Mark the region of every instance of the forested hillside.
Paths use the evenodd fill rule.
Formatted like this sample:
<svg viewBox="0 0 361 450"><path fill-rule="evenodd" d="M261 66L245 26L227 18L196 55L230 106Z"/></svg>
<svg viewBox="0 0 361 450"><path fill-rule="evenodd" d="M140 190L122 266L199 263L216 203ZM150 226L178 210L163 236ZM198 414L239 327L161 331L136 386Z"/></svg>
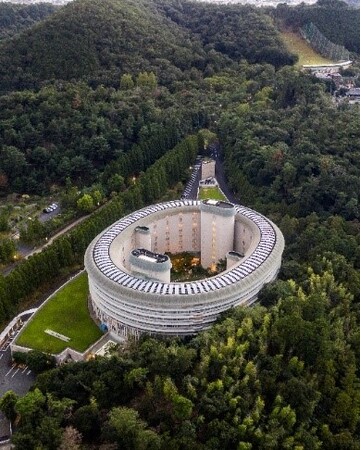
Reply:
<svg viewBox="0 0 361 450"><path fill-rule="evenodd" d="M333 43L344 46L349 51L360 54L360 10L350 6L343 2L338 0L319 0L316 4L308 5L302 4L290 7L285 4L279 4L276 8L269 11L271 15L280 21L280 25L291 28L296 31L311 22Z"/></svg>
<svg viewBox="0 0 361 450"><path fill-rule="evenodd" d="M334 104L324 83L289 66L294 58L285 51L270 17L254 7L211 5L159 0L146 2L78 0L0 47L0 82L4 91L0 98L0 193L3 199L11 192L46 194L58 188L65 208L76 203L80 192L100 193L106 203L70 232L35 255L23 261L7 276L0 275L0 322L4 322L81 265L86 247L100 231L131 210L162 200L179 197L197 153L205 148L200 129L207 128L218 135L228 183L239 202L269 216L282 230L287 244L278 280L261 290L258 307L230 310L209 330L186 340L160 340L146 337L114 352L112 357L64 366L39 375L34 389L21 399L11 391L0 400L0 408L14 424L13 443L18 450L122 449L205 450L298 449L356 450L359 446L359 147L359 105ZM281 5L274 13L285 16L313 8L302 5L294 9ZM346 7L326 2L315 6L337 14ZM348 24L347 14L340 14L341 23Z"/></svg>
<svg viewBox="0 0 361 450"><path fill-rule="evenodd" d="M177 341L165 342L148 339L121 356L68 366L48 372L38 378L37 388L21 400L9 394L7 400L9 414L21 412L21 432L14 435L14 442L18 448L29 449L40 443L48 449L56 449L61 442L64 448L72 442L83 442L87 448L106 448L112 443L116 449L144 448L149 449L250 449L309 448L346 449L357 448L357 394L356 363L353 352L357 346L357 337L349 330L354 317L350 310L350 295L334 279L332 272L326 272L321 275L311 273L303 287L291 282L283 286L283 299L276 308L238 309L208 332L202 333L186 345ZM66 427L63 431L60 426L61 420Z"/></svg>
<svg viewBox="0 0 361 450"><path fill-rule="evenodd" d="M65 186L67 180L79 186L88 186L100 179L107 166L122 157L135 142L140 142L175 121L182 120L178 133L190 132L192 127L192 115L197 115L197 109L180 110L166 90L157 87L157 82L154 74L142 72L135 79L133 87L117 89L101 87L94 90L84 84L67 84L62 87L48 86L35 93L28 91L18 92L0 97L1 145L0 151L1 159L0 166L3 176L2 184L0 188L3 192L24 192L42 194L47 192L54 183ZM124 79L133 82L130 75ZM138 167L137 175L144 168Z"/></svg>
<svg viewBox="0 0 361 450"><path fill-rule="evenodd" d="M277 68L287 64L291 65L297 59L287 51L282 41L275 32L274 26L269 16L263 14L260 10L249 5L245 6L237 5L220 5L215 4L184 2L180 3L172 0L164 3L159 2L168 17L178 24L187 29L200 39L205 49L211 49L226 55L236 61L244 59L250 62L263 62L272 64ZM208 68L208 74L212 68Z"/></svg>
<svg viewBox="0 0 361 450"><path fill-rule="evenodd" d="M46 3L35 4L31 5L17 4L1 2L0 5L0 40L2 40L13 36L26 29L31 27L36 23L40 21L57 10L57 9L54 5Z"/></svg>
<svg viewBox="0 0 361 450"><path fill-rule="evenodd" d="M227 111L222 117L220 125L222 140L226 147L226 163L230 182L241 198L258 208L271 212L282 211L298 217L314 213L324 216L328 214L340 215L351 221L359 217L358 206L359 146L359 128L357 112L335 108L327 96L321 95L319 83L314 83L306 76L291 70L284 69L275 76L275 83L272 88L266 87L255 95L256 102L253 106L245 97L234 111Z"/></svg>
<svg viewBox="0 0 361 450"><path fill-rule="evenodd" d="M183 78L183 73L192 69L199 71L219 69L230 58L236 60L243 58L253 61L274 63L278 66L292 63L293 59L284 48L271 21L256 8L238 6L221 10L219 6L206 8L199 4L191 5L186 3L175 9L172 4L165 8L154 3L128 0L109 0L103 1L80 0L68 4L50 18L12 41L0 46L0 89L38 87L40 81L55 79L86 79L92 83L117 85L120 74L125 72L154 71L162 83L167 85Z"/></svg>
<svg viewBox="0 0 361 450"><path fill-rule="evenodd" d="M87 0L68 3L58 13L11 42L4 45L0 50L0 75L3 87L32 87L42 80L84 78L97 80L100 76L102 82L119 82L120 73L135 72L163 66L169 77L174 70L176 78L181 69L191 68L198 59L205 56L204 51L197 42L191 42L186 34L179 27L173 27L149 5L140 2L109 0L102 2ZM13 79L8 75L12 72L18 75Z"/></svg>
<svg viewBox="0 0 361 450"><path fill-rule="evenodd" d="M179 109L179 101L169 93L183 90L190 81L196 82L246 58L252 62L258 61L273 62L276 67L291 63L294 59L285 49L268 17L253 8L236 6L224 8L187 3L182 6L175 4L133 4L131 0L98 2L81 0L67 5L50 18L0 48L0 86L22 88L40 86L46 80L53 79L36 93L28 91L11 93L0 97L0 129L1 159L0 168L3 178L0 188L5 192L21 192L45 194L54 183L64 185L66 178L80 185L90 185L98 179L104 168L154 127L162 126L171 120L182 123L181 128L187 131L201 104ZM66 80L80 77L84 82L59 83L58 79ZM188 99L182 97L181 104ZM102 82L109 86L98 85Z"/></svg>
<svg viewBox="0 0 361 450"><path fill-rule="evenodd" d="M358 110L354 108L335 109L319 83L293 69L284 69L276 74L272 66L243 64L234 72L224 72L198 83L188 95L188 103L198 104L201 98L212 97L212 101L202 106L214 110L216 104L223 105L212 118L219 122L218 131L223 144L230 182L241 202L267 214L280 225L286 239L286 249L280 279L262 292L260 298L262 307L230 311L213 329L185 342L147 339L108 360L99 359L90 363L74 364L48 372L38 378L37 389L21 400L9 393L0 404L9 416L21 418L13 440L18 449L50 448L69 448L69 442L81 442L87 448L113 445L117 448L178 449L301 448L356 449L358 445L358 271L358 163ZM52 276L50 260L71 264L71 247L78 259L98 229L123 210L122 202L131 209L156 201L162 194L165 176L169 176L166 186L179 179L180 173L172 174L171 167L180 166L175 153L161 160L145 173L146 179L114 200L109 212L102 212L68 240L66 254L60 241L46 257L47 279ZM12 289L21 298L25 279L41 281L41 274L35 275L41 255L10 276ZM184 149L184 155L191 155L197 140ZM119 165L120 173L126 174L124 166ZM8 290L6 278L1 288ZM140 155L135 146L130 152Z"/></svg>

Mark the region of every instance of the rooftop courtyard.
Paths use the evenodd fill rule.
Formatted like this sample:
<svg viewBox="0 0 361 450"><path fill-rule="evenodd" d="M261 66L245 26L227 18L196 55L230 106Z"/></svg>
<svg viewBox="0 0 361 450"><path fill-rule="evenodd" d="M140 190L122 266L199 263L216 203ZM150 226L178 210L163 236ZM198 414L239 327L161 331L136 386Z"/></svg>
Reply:
<svg viewBox="0 0 361 450"><path fill-rule="evenodd" d="M227 199L221 191L218 186L200 186L199 188L198 199L201 200L211 199L223 201L227 201Z"/></svg>

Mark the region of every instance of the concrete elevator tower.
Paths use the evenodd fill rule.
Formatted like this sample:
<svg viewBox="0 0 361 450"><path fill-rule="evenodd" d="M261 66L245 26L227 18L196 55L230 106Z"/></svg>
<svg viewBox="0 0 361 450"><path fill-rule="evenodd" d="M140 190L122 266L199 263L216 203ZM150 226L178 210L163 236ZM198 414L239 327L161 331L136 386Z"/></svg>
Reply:
<svg viewBox="0 0 361 450"><path fill-rule="evenodd" d="M138 248L142 248L151 251L151 233L149 227L143 226L137 226L135 229L135 247Z"/></svg>

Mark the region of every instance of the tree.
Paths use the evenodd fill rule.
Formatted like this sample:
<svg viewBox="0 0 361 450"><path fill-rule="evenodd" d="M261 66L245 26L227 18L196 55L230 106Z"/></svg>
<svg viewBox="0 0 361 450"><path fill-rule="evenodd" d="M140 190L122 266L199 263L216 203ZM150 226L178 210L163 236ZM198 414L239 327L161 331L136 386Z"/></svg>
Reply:
<svg viewBox="0 0 361 450"><path fill-rule="evenodd" d="M99 436L100 432L100 417L99 412L97 407L95 403L83 406L77 409L74 414L72 418L72 422L74 426L81 434L85 440L92 442Z"/></svg>
<svg viewBox="0 0 361 450"><path fill-rule="evenodd" d="M103 196L99 189L92 191L91 194L92 197L95 205L99 206L101 201L102 201L103 197Z"/></svg>
<svg viewBox="0 0 361 450"><path fill-rule="evenodd" d="M22 423L33 424L39 422L43 416L43 409L46 403L46 398L39 389L35 388L35 390L28 392L25 396L18 399L15 406L15 411L20 415L20 419Z"/></svg>
<svg viewBox="0 0 361 450"><path fill-rule="evenodd" d="M29 218L27 222L24 226L20 228L20 239L24 242L31 244L42 239L46 236L46 229L44 224L40 222L40 221L37 217L33 219Z"/></svg>
<svg viewBox="0 0 361 450"><path fill-rule="evenodd" d="M133 88L134 86L134 82L131 74L124 74L121 76L120 83L120 89L125 90L129 90Z"/></svg>
<svg viewBox="0 0 361 450"><path fill-rule="evenodd" d="M80 211L84 213L88 213L92 211L94 208L94 201L91 195L87 194L84 194L82 197L77 200L77 207Z"/></svg>
<svg viewBox="0 0 361 450"><path fill-rule="evenodd" d="M25 169L27 165L26 159L23 153L17 148L13 146L3 146L0 152L0 169L5 173L9 180L13 181L17 176L22 176Z"/></svg>
<svg viewBox="0 0 361 450"><path fill-rule="evenodd" d="M12 445L14 445L16 449L17 448L24 450L34 450L34 448L37 448L37 444L38 444L34 435L34 430L30 429L26 431L28 432L23 432L17 431L17 432L13 434L11 441Z"/></svg>
<svg viewBox="0 0 361 450"><path fill-rule="evenodd" d="M123 177L119 174L113 174L109 179L107 183L108 188L110 192L114 191L115 192L120 192L124 190L125 188L125 182L124 177Z"/></svg>
<svg viewBox="0 0 361 450"><path fill-rule="evenodd" d="M118 408L113 408L110 412L109 417L110 435L118 444L118 448L125 448L131 450L140 450L144 449L151 450L155 450L160 449L161 441L158 435L153 431L146 428L146 423L139 418L138 412L133 409L124 407L120 407Z"/></svg>
<svg viewBox="0 0 361 450"><path fill-rule="evenodd" d="M67 426L64 430L62 436L60 445L58 449L59 450L80 450L81 448L82 440L82 436L77 429L71 426Z"/></svg>
<svg viewBox="0 0 361 450"><path fill-rule="evenodd" d="M62 434L62 430L58 419L47 415L43 417L39 425L36 430L36 435L39 443L37 448L45 448L49 450L58 450L59 446L61 442Z"/></svg>
<svg viewBox="0 0 361 450"><path fill-rule="evenodd" d="M56 361L54 356L47 354L41 352L36 350L34 350L27 353L26 361L28 366L30 370L34 371L36 373L40 373L55 367L56 365Z"/></svg>
<svg viewBox="0 0 361 450"><path fill-rule="evenodd" d="M9 221L8 223L9 218L8 214L2 213L0 215L0 232L8 231L9 229Z"/></svg>
<svg viewBox="0 0 361 450"><path fill-rule="evenodd" d="M154 90L157 86L157 80L155 75L153 72L147 73L149 72L141 72L137 75L136 82L136 83L138 87L145 88L150 90Z"/></svg>
<svg viewBox="0 0 361 450"><path fill-rule="evenodd" d="M15 406L18 400L18 395L11 390L5 393L0 400L0 410L4 413L8 420L12 422L15 420L17 414L15 408Z"/></svg>
<svg viewBox="0 0 361 450"><path fill-rule="evenodd" d="M0 263L7 263L11 261L16 253L16 248L15 243L13 240L7 239L0 239Z"/></svg>

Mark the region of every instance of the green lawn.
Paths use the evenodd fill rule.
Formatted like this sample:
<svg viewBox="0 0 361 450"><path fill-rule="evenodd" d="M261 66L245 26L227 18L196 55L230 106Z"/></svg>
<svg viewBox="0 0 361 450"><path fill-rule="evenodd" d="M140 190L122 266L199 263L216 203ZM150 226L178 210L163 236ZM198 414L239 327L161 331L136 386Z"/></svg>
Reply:
<svg viewBox="0 0 361 450"><path fill-rule="evenodd" d="M90 317L87 306L88 286L87 274L83 273L68 284L41 308L25 328L16 341L16 344L49 353L57 354L67 347L70 347L78 351L83 352L103 334ZM71 340L67 342L44 333L47 328L70 338Z"/></svg>
<svg viewBox="0 0 361 450"><path fill-rule="evenodd" d="M226 197L223 194L217 186L215 187L201 187L199 188L198 199L201 200L208 199L223 200L227 201Z"/></svg>
<svg viewBox="0 0 361 450"><path fill-rule="evenodd" d="M298 66L307 65L328 64L332 63L332 60L325 58L319 54L315 52L312 48L299 34L291 32L282 32L281 34L284 41L289 51L299 56Z"/></svg>

